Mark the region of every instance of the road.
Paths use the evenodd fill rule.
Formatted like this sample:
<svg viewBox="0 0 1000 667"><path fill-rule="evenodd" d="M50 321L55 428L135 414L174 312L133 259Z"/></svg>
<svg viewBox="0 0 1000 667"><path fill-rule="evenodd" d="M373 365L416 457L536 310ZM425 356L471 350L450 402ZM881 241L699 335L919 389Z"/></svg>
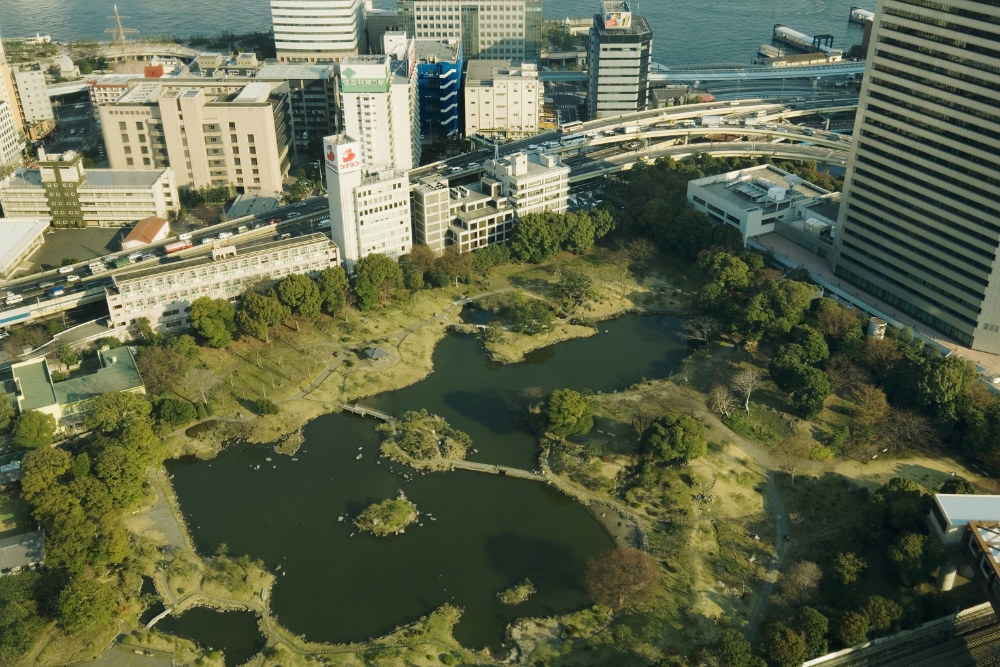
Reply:
<svg viewBox="0 0 1000 667"><path fill-rule="evenodd" d="M711 102L658 109L585 122L572 134L587 134L587 139L563 146L560 141L565 135L552 131L503 144L496 150L500 157L541 147L553 152L565 153L608 144L622 145L636 140L636 135L623 133L623 127L630 126L640 127L643 133L655 137L686 134L687 130L664 127L670 123L696 122L701 116L718 115L726 122L744 120L751 117L761 123L775 122L793 117L856 109L858 97L842 95L821 99L807 99L801 96L747 99L731 102ZM438 174L452 178L470 177L481 170L484 161L494 156L493 150L481 150L422 167L410 172L411 185L424 176ZM726 131L743 135L766 133L766 128L760 130L727 124ZM784 124L786 139L803 130L798 126ZM709 132L696 128L689 128L691 134L705 134ZM833 141L831 136L824 132L821 140ZM765 112L761 118L757 119L756 112Z"/></svg>
<svg viewBox="0 0 1000 667"><path fill-rule="evenodd" d="M224 232L236 234L228 243L240 249L271 241L278 234L315 231L318 220L328 216L328 200L324 197L316 197L299 203L279 208L260 218L248 217L222 223L193 233L192 243L195 247L177 254L184 257L210 252L212 239L218 239L219 234ZM44 301L49 298L54 287L62 287L66 294L85 291L94 287L109 287L113 285L113 276L117 273L169 263L175 260L177 256L167 256L164 247L169 243L177 241L176 236L142 248L143 253L153 255L150 259L95 275L90 272L88 265L96 260L74 264L66 275L56 270L9 281L0 288L8 293L21 295L24 302L8 306L0 305L0 311L23 307L24 303ZM113 267L114 260L137 252L133 251L113 253L102 258L106 266ZM245 236L236 232L241 225L250 228ZM272 234L266 228L270 220L276 220ZM70 276L76 276L77 280L70 282Z"/></svg>

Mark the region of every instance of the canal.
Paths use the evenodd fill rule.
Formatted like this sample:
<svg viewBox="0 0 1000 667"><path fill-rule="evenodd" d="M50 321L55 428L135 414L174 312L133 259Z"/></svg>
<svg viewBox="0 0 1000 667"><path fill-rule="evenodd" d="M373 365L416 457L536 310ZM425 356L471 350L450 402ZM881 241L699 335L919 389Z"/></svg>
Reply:
<svg viewBox="0 0 1000 667"><path fill-rule="evenodd" d="M313 641L346 642L376 637L448 603L465 609L454 634L467 647L500 646L507 624L519 617L565 613L590 604L582 580L587 558L613 547L612 540L581 505L537 482L462 471L424 475L379 458L375 421L346 414L322 416L304 427L305 443L292 460L263 447L232 447L210 462L184 459L167 463L199 553L210 554L223 542L231 553L259 558L279 576L270 603L281 624ZM425 408L470 434L478 453L470 458L531 469L536 463L537 442L521 419L526 406L558 387L597 391L617 391L644 378L666 377L682 360L686 348L677 335L681 322L678 318L629 316L601 324L601 334L539 350L517 365L490 363L474 336L446 336L434 353L435 372L417 385L363 401L389 413ZM402 535L381 539L357 533L350 520L369 504L395 495L400 488L420 508L423 526L414 524ZM515 608L500 604L495 594L527 577L533 581L539 593Z"/></svg>

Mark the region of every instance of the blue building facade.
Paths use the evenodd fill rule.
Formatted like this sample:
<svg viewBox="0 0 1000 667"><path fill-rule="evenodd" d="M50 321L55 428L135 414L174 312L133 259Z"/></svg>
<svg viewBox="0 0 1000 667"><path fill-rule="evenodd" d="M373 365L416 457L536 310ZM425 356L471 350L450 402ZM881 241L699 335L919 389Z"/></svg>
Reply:
<svg viewBox="0 0 1000 667"><path fill-rule="evenodd" d="M416 68L421 130L425 143L451 138L459 138L461 131L462 107L461 83L463 68L463 55L461 40L416 40Z"/></svg>

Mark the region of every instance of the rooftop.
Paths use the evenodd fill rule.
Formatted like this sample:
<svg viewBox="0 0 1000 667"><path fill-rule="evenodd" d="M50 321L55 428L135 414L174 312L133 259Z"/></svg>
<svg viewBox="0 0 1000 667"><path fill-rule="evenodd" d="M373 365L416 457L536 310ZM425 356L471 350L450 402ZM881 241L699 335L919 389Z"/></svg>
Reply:
<svg viewBox="0 0 1000 667"><path fill-rule="evenodd" d="M835 224L838 220L839 212L841 204L841 200L840 193L833 193L833 195L809 206L809 210L821 217Z"/></svg>
<svg viewBox="0 0 1000 667"><path fill-rule="evenodd" d="M418 39L416 42L416 57L419 62L436 62L440 61L453 62L457 59L458 54L461 44L459 40L438 40Z"/></svg>
<svg viewBox="0 0 1000 667"><path fill-rule="evenodd" d="M32 244L49 226L49 218L0 218L0 271L6 272L7 267L14 263L18 262L26 248Z"/></svg>
<svg viewBox="0 0 1000 667"><path fill-rule="evenodd" d="M159 265L118 274L113 276L116 285L155 276L193 268L214 263L210 250L213 246L205 245L206 254L198 255L177 261L170 261ZM237 245L238 257L246 257L300 245L306 245L320 241L329 243L328 237L321 233L311 233L299 237L295 237L258 244L242 245Z"/></svg>
<svg viewBox="0 0 1000 667"><path fill-rule="evenodd" d="M809 183L796 175L790 174L772 165L760 166L690 181L717 198L744 210L750 210L764 207L777 201L786 202L803 202L804 200L826 196L831 193L820 187ZM771 188L782 188L779 199L771 199Z"/></svg>
<svg viewBox="0 0 1000 667"><path fill-rule="evenodd" d="M81 189L92 188L123 188L152 187L163 175L166 169L152 170L132 170L92 169L85 171L85 183L81 184Z"/></svg>
<svg viewBox="0 0 1000 667"><path fill-rule="evenodd" d="M301 64L295 63L281 63L269 60L258 72L255 78L262 79L277 79L284 80L297 79L306 80L329 79L333 77L335 69L334 65Z"/></svg>
<svg viewBox="0 0 1000 667"><path fill-rule="evenodd" d="M625 27L605 27L604 17L600 14L595 14L594 28L602 35L612 35L616 36L629 35L647 35L651 36L652 32L644 17L636 14L631 14L631 19Z"/></svg>
<svg viewBox="0 0 1000 667"><path fill-rule="evenodd" d="M466 70L466 85L491 85L495 79L514 78L520 78L537 80L538 76L537 66L530 63L517 63L507 60L480 60L474 59L469 61Z"/></svg>
<svg viewBox="0 0 1000 667"><path fill-rule="evenodd" d="M12 365L12 371L15 379L20 389L19 408L21 412L43 408L57 403L57 399L44 358L38 358Z"/></svg>
<svg viewBox="0 0 1000 667"><path fill-rule="evenodd" d="M155 216L151 216L138 221L122 242L123 245L127 243L136 242L145 244L152 243L167 224L167 220Z"/></svg>
<svg viewBox="0 0 1000 667"><path fill-rule="evenodd" d="M99 351L99 356L102 366L97 372L63 381L53 385L54 392L61 406L67 405L97 398L105 393L129 391L143 386L142 379L136 366L132 352L128 346Z"/></svg>
<svg viewBox="0 0 1000 667"><path fill-rule="evenodd" d="M970 521L1000 521L1000 495L939 494L935 494L935 498L941 510L944 517L950 525L966 525Z"/></svg>
<svg viewBox="0 0 1000 667"><path fill-rule="evenodd" d="M44 536L43 531L39 530L0 539L0 571L23 567L42 562L44 558Z"/></svg>

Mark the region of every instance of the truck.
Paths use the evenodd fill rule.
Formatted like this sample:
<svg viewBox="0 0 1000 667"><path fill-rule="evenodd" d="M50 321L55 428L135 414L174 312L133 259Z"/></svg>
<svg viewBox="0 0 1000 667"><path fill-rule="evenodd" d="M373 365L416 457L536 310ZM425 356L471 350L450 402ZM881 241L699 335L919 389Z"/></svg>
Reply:
<svg viewBox="0 0 1000 667"><path fill-rule="evenodd" d="M134 263L135 259L131 256L123 256L116 259L114 263L115 268L122 268L130 265Z"/></svg>
<svg viewBox="0 0 1000 667"><path fill-rule="evenodd" d="M719 127L722 122L722 117L713 115L711 116L702 116L700 120L702 127Z"/></svg>
<svg viewBox="0 0 1000 667"><path fill-rule="evenodd" d="M65 288L62 286L57 286L49 290L48 294L49 298L55 298L61 296L65 293Z"/></svg>
<svg viewBox="0 0 1000 667"><path fill-rule="evenodd" d="M638 133L640 129L638 125L627 125L622 128L622 131L625 135Z"/></svg>
<svg viewBox="0 0 1000 667"><path fill-rule="evenodd" d="M767 115L768 112L765 110L758 110L755 115L759 118Z"/></svg>

